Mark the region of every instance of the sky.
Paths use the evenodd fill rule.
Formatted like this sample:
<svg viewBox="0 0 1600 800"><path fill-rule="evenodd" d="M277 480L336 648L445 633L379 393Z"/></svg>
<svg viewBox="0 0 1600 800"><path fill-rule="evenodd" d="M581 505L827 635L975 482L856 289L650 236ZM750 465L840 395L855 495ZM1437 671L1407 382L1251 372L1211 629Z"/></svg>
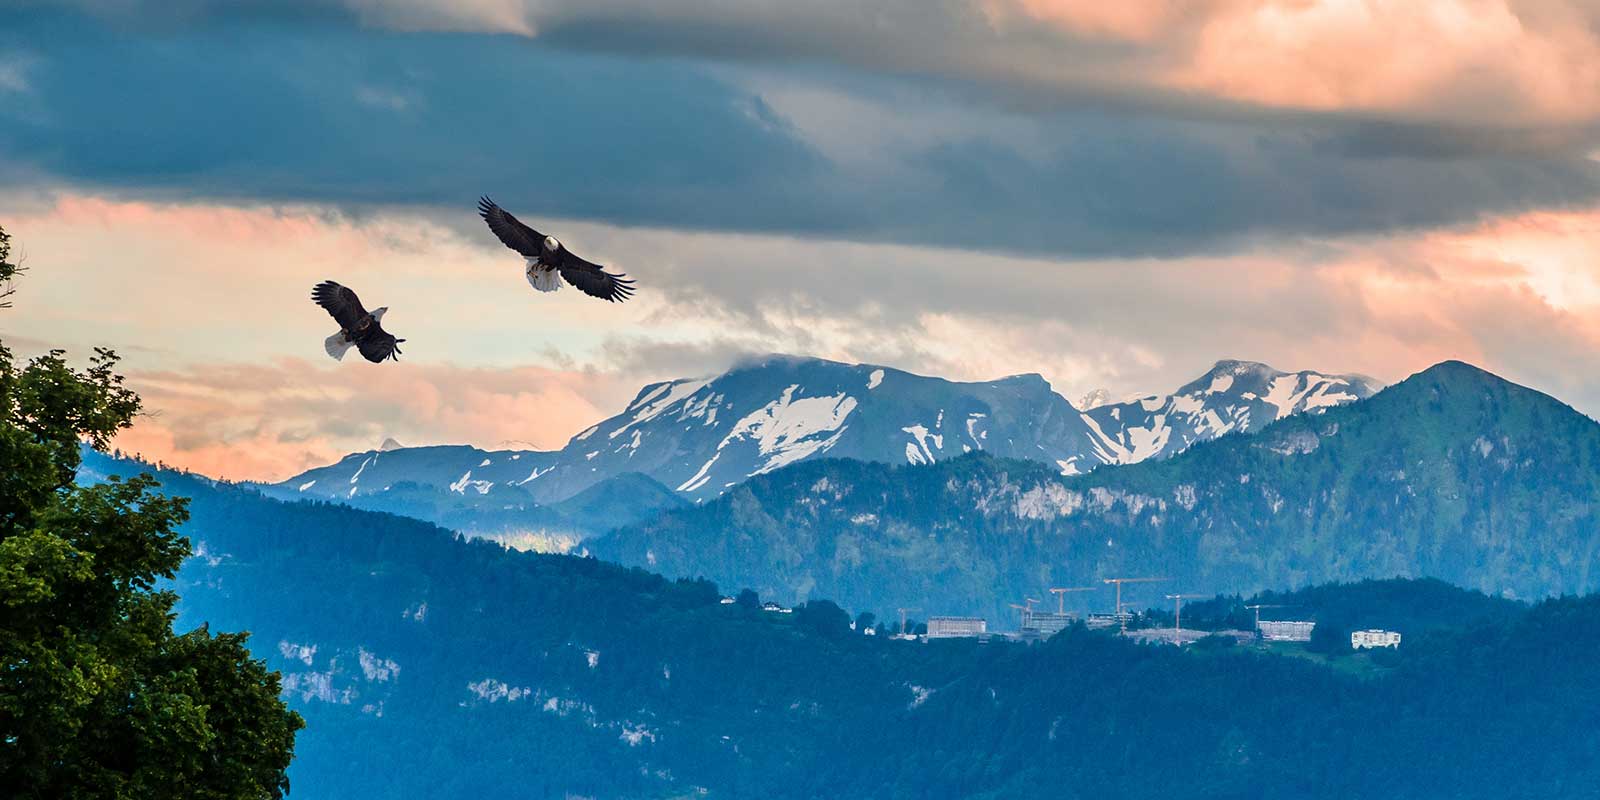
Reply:
<svg viewBox="0 0 1600 800"><path fill-rule="evenodd" d="M745 355L779 352L885 365L967 381L1037 371L1070 400L1102 387L1116 396L1173 390L1226 357L1396 381L1443 359L1463 359L1600 415L1600 2L1590 0L901 0L462 0L5 0L0 3L0 220L30 268L0 320L0 339L22 355L59 347L81 360L97 345L113 346L147 407L120 447L219 477L275 480L382 442L550 448L625 405L645 382L718 372ZM637 277L639 295L619 306L570 290L539 296L473 211L483 193L585 256ZM320 350L334 324L307 296L325 278L352 286L406 342L400 363L331 362Z"/></svg>

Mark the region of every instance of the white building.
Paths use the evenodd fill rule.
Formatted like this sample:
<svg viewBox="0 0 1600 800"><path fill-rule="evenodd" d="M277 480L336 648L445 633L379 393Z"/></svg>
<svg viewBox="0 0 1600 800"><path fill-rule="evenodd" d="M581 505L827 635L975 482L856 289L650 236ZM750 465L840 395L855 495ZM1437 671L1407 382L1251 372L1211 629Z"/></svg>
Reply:
<svg viewBox="0 0 1600 800"><path fill-rule="evenodd" d="M1123 612L1119 614L1090 613L1086 618L1085 623L1089 629L1104 629L1121 625L1132 620L1133 615L1129 612Z"/></svg>
<svg viewBox="0 0 1600 800"><path fill-rule="evenodd" d="M983 636L987 633L987 627L986 620L982 618L934 616L929 618L927 622L927 639Z"/></svg>
<svg viewBox="0 0 1600 800"><path fill-rule="evenodd" d="M1316 623L1312 621L1276 621L1262 620L1257 625L1257 629L1264 641L1305 642L1310 641L1312 632L1315 627Z"/></svg>
<svg viewBox="0 0 1600 800"><path fill-rule="evenodd" d="M1401 640L1401 634L1397 632L1375 629L1355 631L1351 633L1351 645L1353 649L1368 649L1382 647L1398 648Z"/></svg>
<svg viewBox="0 0 1600 800"><path fill-rule="evenodd" d="M1048 637L1068 627L1078 620L1077 614L1033 611L1024 613L1024 621L1022 627L1023 633L1033 633L1043 637Z"/></svg>

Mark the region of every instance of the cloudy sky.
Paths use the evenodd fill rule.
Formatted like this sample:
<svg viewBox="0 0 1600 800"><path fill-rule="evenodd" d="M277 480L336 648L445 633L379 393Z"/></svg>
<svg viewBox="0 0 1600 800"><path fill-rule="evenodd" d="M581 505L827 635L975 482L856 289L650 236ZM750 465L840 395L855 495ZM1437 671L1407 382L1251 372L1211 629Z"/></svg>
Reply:
<svg viewBox="0 0 1600 800"><path fill-rule="evenodd" d="M0 337L20 353L114 345L150 409L121 446L227 478L280 478L382 440L550 448L623 405L648 380L716 372L744 354L785 351L973 380L1039 371L1064 395L1171 390L1226 357L1397 380L1447 357L1467 360L1600 415L1600 10L1595 0L633 0L84 0L0 2L0 219L31 267L10 310L0 311ZM537 296L472 210L483 192L584 254L638 277L639 297L616 307L568 291ZM410 340L400 364L331 363L319 349L332 324L307 298L311 284L330 277L357 288L369 305L391 306L385 325Z"/></svg>

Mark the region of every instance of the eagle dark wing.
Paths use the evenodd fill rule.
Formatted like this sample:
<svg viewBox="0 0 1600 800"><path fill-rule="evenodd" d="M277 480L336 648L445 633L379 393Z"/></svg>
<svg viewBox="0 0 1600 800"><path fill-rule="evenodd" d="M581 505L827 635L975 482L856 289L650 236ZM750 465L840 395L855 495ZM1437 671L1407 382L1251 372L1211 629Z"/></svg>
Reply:
<svg viewBox="0 0 1600 800"><path fill-rule="evenodd" d="M486 196L479 199L480 214L491 230L506 246L524 256L537 259L541 254L544 235L522 223L514 216L497 205Z"/></svg>
<svg viewBox="0 0 1600 800"><path fill-rule="evenodd" d="M324 281L313 288L312 299L335 319L343 330L349 331L354 329L369 313L363 307L357 295L350 289L332 281Z"/></svg>
<svg viewBox="0 0 1600 800"><path fill-rule="evenodd" d="M634 292L634 281L625 277L625 274L609 272L598 265L581 258L562 248L562 259L559 269L563 279L585 293L595 297L613 302L621 302L629 298Z"/></svg>
<svg viewBox="0 0 1600 800"><path fill-rule="evenodd" d="M383 330L380 324L375 321L368 328L355 337L355 343L362 356L373 363L380 363L387 359L398 360L398 356L401 352L397 344L404 341Z"/></svg>

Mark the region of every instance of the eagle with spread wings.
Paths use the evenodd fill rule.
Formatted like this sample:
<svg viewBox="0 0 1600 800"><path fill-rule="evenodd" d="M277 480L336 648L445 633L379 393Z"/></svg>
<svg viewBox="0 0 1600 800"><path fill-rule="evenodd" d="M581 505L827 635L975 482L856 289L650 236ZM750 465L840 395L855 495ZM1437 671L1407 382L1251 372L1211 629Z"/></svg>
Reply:
<svg viewBox="0 0 1600 800"><path fill-rule="evenodd" d="M634 293L634 281L575 255L553 236L544 235L523 223L485 196L479 200L479 212L492 232L509 248L522 255L526 262L526 275L531 285L538 291L551 292L560 288L563 280L591 296L613 302L623 302Z"/></svg>
<svg viewBox="0 0 1600 800"><path fill-rule="evenodd" d="M338 322L340 330L325 340L325 351L336 360L341 360L351 347L356 347L364 358L377 364L389 359L397 360L401 352L397 344L407 340L397 338L383 329L380 322L388 307L381 307L368 312L354 291L333 281L324 281L312 289L312 299Z"/></svg>

